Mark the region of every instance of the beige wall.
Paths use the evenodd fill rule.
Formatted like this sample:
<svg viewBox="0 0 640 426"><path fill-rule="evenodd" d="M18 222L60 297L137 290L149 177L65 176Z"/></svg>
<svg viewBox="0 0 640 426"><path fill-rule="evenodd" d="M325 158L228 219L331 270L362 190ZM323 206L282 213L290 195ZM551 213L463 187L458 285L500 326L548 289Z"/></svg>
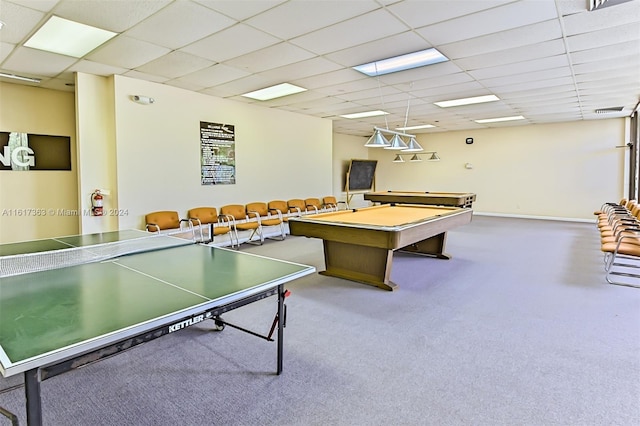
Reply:
<svg viewBox="0 0 640 426"><path fill-rule="evenodd" d="M75 111L74 94L0 82L0 130L71 136L73 172L0 172L0 215L0 242L113 229L142 228L144 213L167 208L184 215L190 207L283 198L335 195L344 200L344 173L351 158L378 159L377 189L471 191L479 194L474 211L491 214L592 220L591 212L606 200L616 200L623 195L625 149L614 148L625 143L625 119L615 119L531 126L519 126L470 131L422 134L417 138L426 150L437 150L443 160L439 162L392 164L393 152L363 148L366 138L331 133L331 121L205 96L181 89L123 77L109 78L78 74ZM199 121L221 122L236 125L238 181L236 185L201 186L199 176ZM110 190L104 206L123 215L97 218L80 214L90 206L88 197L95 187ZM11 216L11 210L44 209L57 213L45 217ZM129 99L134 93L156 98L154 105L138 105ZM358 193L350 201L354 207L367 204ZM59 211L79 212L81 217L58 215ZM465 137L474 137L474 145L465 145ZM76 166L76 138L80 166ZM473 163L473 169L465 169L465 163Z"/></svg>
<svg viewBox="0 0 640 426"><path fill-rule="evenodd" d="M369 149L369 158L379 160L376 177L376 190L400 190L474 192L478 197L473 209L479 213L535 217L544 217L593 220L593 211L605 201L616 201L622 198L625 149L615 148L625 144L625 119L609 119L555 124L522 126L418 135L417 140L425 150L436 150L441 158L440 162L393 163L394 152L377 148ZM464 144L467 137L473 137L474 143L470 145ZM473 168L467 169L465 163L470 163Z"/></svg>
<svg viewBox="0 0 640 426"><path fill-rule="evenodd" d="M165 85L115 76L115 105L118 201L119 209L127 213L119 218L119 229L144 227L143 214L158 210L177 210L183 218L189 208L201 206L219 207L225 204L295 198L320 197L331 193L332 141L332 121L212 97ZM237 183L233 185L200 185L200 121L235 125ZM130 95L141 95L155 98L153 105L142 105L131 101Z"/></svg>
<svg viewBox="0 0 640 426"><path fill-rule="evenodd" d="M366 143L367 138L352 136L341 134L333 134L333 165L332 169L333 181L333 194L341 201L347 201L347 195L345 188L346 174L348 170L351 159L368 159L369 152L367 147L362 146ZM362 193L357 193L353 194L349 193L349 207L360 207L369 205L369 202L364 200Z"/></svg>
<svg viewBox="0 0 640 426"><path fill-rule="evenodd" d="M75 115L74 93L65 92L7 83L0 83L0 130L59 136L69 136L71 139L72 171L0 171L0 242L5 242L78 233L78 216L77 175L75 141Z"/></svg>
<svg viewBox="0 0 640 426"><path fill-rule="evenodd" d="M118 229L119 216L114 212L118 212L118 191L116 175L117 167L116 156L113 84L113 78L106 78L77 72L76 79L76 102L77 106L76 115L78 148L79 204L83 212L91 211L91 196L97 188L103 192L103 216L99 217L86 214L80 215L80 233L92 233Z"/></svg>

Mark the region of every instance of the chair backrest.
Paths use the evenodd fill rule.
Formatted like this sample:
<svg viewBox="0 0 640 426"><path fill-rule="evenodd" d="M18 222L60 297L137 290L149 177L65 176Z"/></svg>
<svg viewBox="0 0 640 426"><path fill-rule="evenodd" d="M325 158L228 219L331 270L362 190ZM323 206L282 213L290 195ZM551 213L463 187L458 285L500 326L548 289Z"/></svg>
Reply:
<svg viewBox="0 0 640 426"><path fill-rule="evenodd" d="M286 215L288 211L288 206L286 201L282 200L273 200L268 203L268 209L272 210L273 209L278 210L284 215Z"/></svg>
<svg viewBox="0 0 640 426"><path fill-rule="evenodd" d="M306 211L306 205L304 200L300 199L292 199L287 201L287 203L288 209L290 213L301 213Z"/></svg>
<svg viewBox="0 0 640 426"><path fill-rule="evenodd" d="M309 212L318 212L324 209L322 203L319 198L308 198L304 200L305 202L305 210Z"/></svg>
<svg viewBox="0 0 640 426"><path fill-rule="evenodd" d="M180 219L178 213L175 211L157 211L145 215L145 220L147 227L148 231L152 232L156 232L160 230L180 228Z"/></svg>
<svg viewBox="0 0 640 426"><path fill-rule="evenodd" d="M199 219L200 223L203 224L216 223L218 220L218 215L216 207L199 207L188 210L188 219Z"/></svg>
<svg viewBox="0 0 640 426"><path fill-rule="evenodd" d="M337 200L335 196L327 196L323 197L323 204L330 207L335 208L337 207Z"/></svg>
<svg viewBox="0 0 640 426"><path fill-rule="evenodd" d="M248 203L246 206L246 211L249 212L255 212L261 216L268 216L268 208L267 203L261 202L251 202L253 203Z"/></svg>
<svg viewBox="0 0 640 426"><path fill-rule="evenodd" d="M246 210L244 205L235 204L226 205L221 208L221 214L232 216L236 220L245 220L247 217Z"/></svg>

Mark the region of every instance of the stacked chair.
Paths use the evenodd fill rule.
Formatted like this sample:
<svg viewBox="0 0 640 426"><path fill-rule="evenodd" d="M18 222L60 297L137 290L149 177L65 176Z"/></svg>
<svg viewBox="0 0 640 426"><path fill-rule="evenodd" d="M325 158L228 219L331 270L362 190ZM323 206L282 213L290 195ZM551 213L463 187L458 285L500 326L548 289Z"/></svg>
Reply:
<svg viewBox="0 0 640 426"><path fill-rule="evenodd" d="M281 212L279 211L269 209L268 204L263 202L254 202L246 205L246 212L257 215L263 228L262 231L264 237L264 227L276 227L279 231L278 235L279 235L278 239L284 240L286 236L284 225L284 219Z"/></svg>
<svg viewBox="0 0 640 426"><path fill-rule="evenodd" d="M186 219L181 219L177 211L157 211L145 215L145 224L147 231L157 233L168 234L190 239L198 243L220 245L238 249L242 243L263 244L265 238L284 240L288 232L288 222L290 218L340 210L340 204L344 204L346 210L350 207L346 202L337 200L335 196L328 196L321 198L301 198L286 200L274 200L267 202L252 202L245 205L239 204L230 204L222 206L218 209L214 207L197 207L189 210Z"/></svg>
<svg viewBox="0 0 640 426"><path fill-rule="evenodd" d="M635 200L622 199L619 203L608 203L604 205L596 212L597 218L597 224L601 237L601 250L604 254L606 280L611 284L640 288L640 273L636 272L640 267L640 207ZM626 277L620 279L613 277Z"/></svg>
<svg viewBox="0 0 640 426"><path fill-rule="evenodd" d="M236 241L239 247L240 243L238 231L251 231L250 235L246 243L257 244L262 245L264 241L264 237L260 215L255 212L247 211L246 206L238 204L231 204L221 207L220 212L231 219L231 227L235 235Z"/></svg>
<svg viewBox="0 0 640 426"><path fill-rule="evenodd" d="M288 211L289 215L297 216L300 217L307 214L307 208L304 199L291 199L287 201Z"/></svg>
<svg viewBox="0 0 640 426"><path fill-rule="evenodd" d="M345 201L338 201L335 196L325 196L327 197L323 197L323 204L325 208L333 211L339 211L339 207L340 203L345 205L345 209L349 209L349 204Z"/></svg>
<svg viewBox="0 0 640 426"><path fill-rule="evenodd" d="M238 240L234 240L234 235L231 224L233 219L229 216L218 213L216 207L199 207L188 210L188 218L199 231L200 238L200 242L208 244L214 242L215 236L228 235L232 248L238 247ZM205 238L205 229L207 230Z"/></svg>

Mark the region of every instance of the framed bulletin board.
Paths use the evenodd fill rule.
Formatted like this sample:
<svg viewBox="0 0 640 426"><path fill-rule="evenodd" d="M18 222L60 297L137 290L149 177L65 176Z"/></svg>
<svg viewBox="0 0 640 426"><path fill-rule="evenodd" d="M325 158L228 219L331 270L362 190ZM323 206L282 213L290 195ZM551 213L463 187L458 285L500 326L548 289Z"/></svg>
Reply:
<svg viewBox="0 0 640 426"><path fill-rule="evenodd" d="M377 160L372 160L352 159L350 162L346 177L345 191L347 192L347 198L349 202L350 193L357 192L368 192L375 189L375 173L377 164Z"/></svg>

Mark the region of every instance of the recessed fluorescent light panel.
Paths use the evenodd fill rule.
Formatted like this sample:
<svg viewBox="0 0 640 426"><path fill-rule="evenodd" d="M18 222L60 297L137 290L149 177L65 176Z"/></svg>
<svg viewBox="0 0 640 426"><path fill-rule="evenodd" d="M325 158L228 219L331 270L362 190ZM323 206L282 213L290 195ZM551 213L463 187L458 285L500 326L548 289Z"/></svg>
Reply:
<svg viewBox="0 0 640 426"><path fill-rule="evenodd" d="M356 70L369 76L376 76L425 66L450 60L446 56L442 55L438 50L434 48L424 50L420 51L381 60L352 67Z"/></svg>
<svg viewBox="0 0 640 426"><path fill-rule="evenodd" d="M378 110L374 110L376 111L370 111L358 113L348 114L344 115L340 115L340 117L351 119L370 117L383 115L387 115L388 113L384 111Z"/></svg>
<svg viewBox="0 0 640 426"><path fill-rule="evenodd" d="M507 117L502 117L489 119L473 120L477 123L481 124L488 123L501 122L510 121L521 120L526 119L522 116L511 116Z"/></svg>
<svg viewBox="0 0 640 426"><path fill-rule="evenodd" d="M262 101L269 100L293 94L302 92L308 90L288 83L281 83L283 84L276 85L241 95L242 96Z"/></svg>
<svg viewBox="0 0 640 426"><path fill-rule="evenodd" d="M0 73L0 78L8 78L23 81L36 83L40 83L41 79L23 76L12 74L1 72Z"/></svg>
<svg viewBox="0 0 640 426"><path fill-rule="evenodd" d="M52 16L23 46L78 58L83 56L117 35L117 33L112 32L60 18L56 16Z"/></svg>
<svg viewBox="0 0 640 426"><path fill-rule="evenodd" d="M417 130L420 129L432 128L436 127L433 125L428 124L424 125L421 125L405 127L400 127L396 128L396 130L403 131Z"/></svg>
<svg viewBox="0 0 640 426"><path fill-rule="evenodd" d="M464 98L453 100L443 101L433 103L436 105L443 108L458 106L474 104L490 102L499 100L498 96L492 95L481 96L468 98Z"/></svg>

